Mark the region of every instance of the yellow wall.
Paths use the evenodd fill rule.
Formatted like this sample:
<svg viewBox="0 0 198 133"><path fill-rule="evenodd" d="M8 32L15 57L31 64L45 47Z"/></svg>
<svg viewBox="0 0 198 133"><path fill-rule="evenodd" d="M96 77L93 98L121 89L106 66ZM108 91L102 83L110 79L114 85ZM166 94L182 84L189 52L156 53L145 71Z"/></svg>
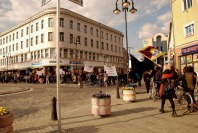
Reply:
<svg viewBox="0 0 198 133"><path fill-rule="evenodd" d="M182 5L183 0L171 0L172 2L172 7L173 23L174 33L176 56L175 54L176 60L176 68L180 68L180 65L178 64L179 58L178 56L181 56L180 49L181 51L181 48L190 46L196 44L198 44L198 31L197 33L198 25L198 17L197 13L198 9L198 1L196 0L192 0L192 7L188 9L183 11L183 3ZM185 30L184 30L185 25L190 23L193 22L194 22L194 35L186 37L185 36Z"/></svg>

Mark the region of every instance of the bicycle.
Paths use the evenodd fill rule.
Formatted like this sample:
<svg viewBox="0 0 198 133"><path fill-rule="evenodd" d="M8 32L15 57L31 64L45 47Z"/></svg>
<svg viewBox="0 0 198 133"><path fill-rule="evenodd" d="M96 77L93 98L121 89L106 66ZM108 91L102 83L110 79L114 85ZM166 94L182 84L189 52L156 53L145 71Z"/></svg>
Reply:
<svg viewBox="0 0 198 133"><path fill-rule="evenodd" d="M190 94L190 92L184 91L184 89L180 86L179 85L177 89L175 88L176 93L177 97L178 98L174 99L175 107L176 112L177 110L177 114L179 114L180 111L181 115L189 114L190 113L194 111L194 103ZM171 106L169 102L167 102L167 105L170 109L171 107ZM179 109L179 113L178 111Z"/></svg>

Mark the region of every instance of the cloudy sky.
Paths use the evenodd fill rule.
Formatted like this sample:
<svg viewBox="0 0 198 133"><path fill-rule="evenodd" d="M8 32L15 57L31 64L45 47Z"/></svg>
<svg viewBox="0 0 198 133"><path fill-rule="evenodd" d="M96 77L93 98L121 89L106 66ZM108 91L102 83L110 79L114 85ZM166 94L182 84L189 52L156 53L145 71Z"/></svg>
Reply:
<svg viewBox="0 0 198 133"><path fill-rule="evenodd" d="M160 32L166 35L169 31L169 24L171 20L171 16L169 0L134 0L134 7L138 10L136 14L127 13L128 21L128 42L129 46L134 48L129 51L137 57L141 56L134 51L143 47L143 40L152 37L157 33ZM80 6L73 3L68 0L60 0L61 8L65 8L97 21L120 31L125 35L125 24L124 11L117 15L113 14L115 7L116 0L83 0L83 7ZM41 7L41 0L0 0L0 33L23 21L37 13L50 7L56 7L56 0L52 0L47 4ZM118 0L118 6L121 11L121 1L123 0ZM125 37L124 39L124 47L125 45ZM132 1L128 0L130 2Z"/></svg>

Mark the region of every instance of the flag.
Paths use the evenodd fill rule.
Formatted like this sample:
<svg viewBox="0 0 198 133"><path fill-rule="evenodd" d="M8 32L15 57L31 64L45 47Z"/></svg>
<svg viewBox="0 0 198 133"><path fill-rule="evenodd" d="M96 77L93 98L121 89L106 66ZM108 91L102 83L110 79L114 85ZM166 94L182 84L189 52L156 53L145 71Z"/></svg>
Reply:
<svg viewBox="0 0 198 133"><path fill-rule="evenodd" d="M153 70L155 65L153 61L149 60L148 58L144 58L144 60L143 61L139 61L137 58L130 54L131 62L131 67L133 72L134 70L134 73L138 74L142 79L142 76L146 70Z"/></svg>
<svg viewBox="0 0 198 133"><path fill-rule="evenodd" d="M147 46L142 49L138 50L138 52L140 52L142 54L144 54L142 55L149 59L153 61L154 60L165 54L165 52L163 52L152 46Z"/></svg>
<svg viewBox="0 0 198 133"><path fill-rule="evenodd" d="M43 6L49 2L50 1L52 0L42 0L42 5L40 6Z"/></svg>

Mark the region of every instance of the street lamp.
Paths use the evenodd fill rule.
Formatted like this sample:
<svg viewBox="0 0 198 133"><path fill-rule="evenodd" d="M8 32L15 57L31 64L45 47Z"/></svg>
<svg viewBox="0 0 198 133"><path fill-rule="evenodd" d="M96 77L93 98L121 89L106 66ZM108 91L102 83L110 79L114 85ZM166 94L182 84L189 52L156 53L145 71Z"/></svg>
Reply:
<svg viewBox="0 0 198 133"><path fill-rule="evenodd" d="M75 52L75 56L76 62L75 61L76 67L76 84L77 82L77 53L78 55L77 50L77 45L80 44L80 41L78 37L74 38L76 37L72 37L70 41L70 44L75 44L76 46Z"/></svg>
<svg viewBox="0 0 198 133"><path fill-rule="evenodd" d="M3 57L6 58L6 66L7 64L6 72L8 75L8 61L11 56L11 53L5 53L4 52Z"/></svg>
<svg viewBox="0 0 198 133"><path fill-rule="evenodd" d="M126 59L129 59L128 52L129 54L128 45L128 39L127 24L127 14L126 13L128 12L128 8L130 4L131 3L127 1L129 0L122 0L122 10L125 14L125 23L126 37L126 42L127 56L128 58ZM131 2L132 6L132 7L129 11L133 14L137 12L137 9L134 8L134 4L133 0L131 0L132 4ZM118 8L118 0L116 2L116 9L112 12L115 13L116 15L119 14L121 12Z"/></svg>

